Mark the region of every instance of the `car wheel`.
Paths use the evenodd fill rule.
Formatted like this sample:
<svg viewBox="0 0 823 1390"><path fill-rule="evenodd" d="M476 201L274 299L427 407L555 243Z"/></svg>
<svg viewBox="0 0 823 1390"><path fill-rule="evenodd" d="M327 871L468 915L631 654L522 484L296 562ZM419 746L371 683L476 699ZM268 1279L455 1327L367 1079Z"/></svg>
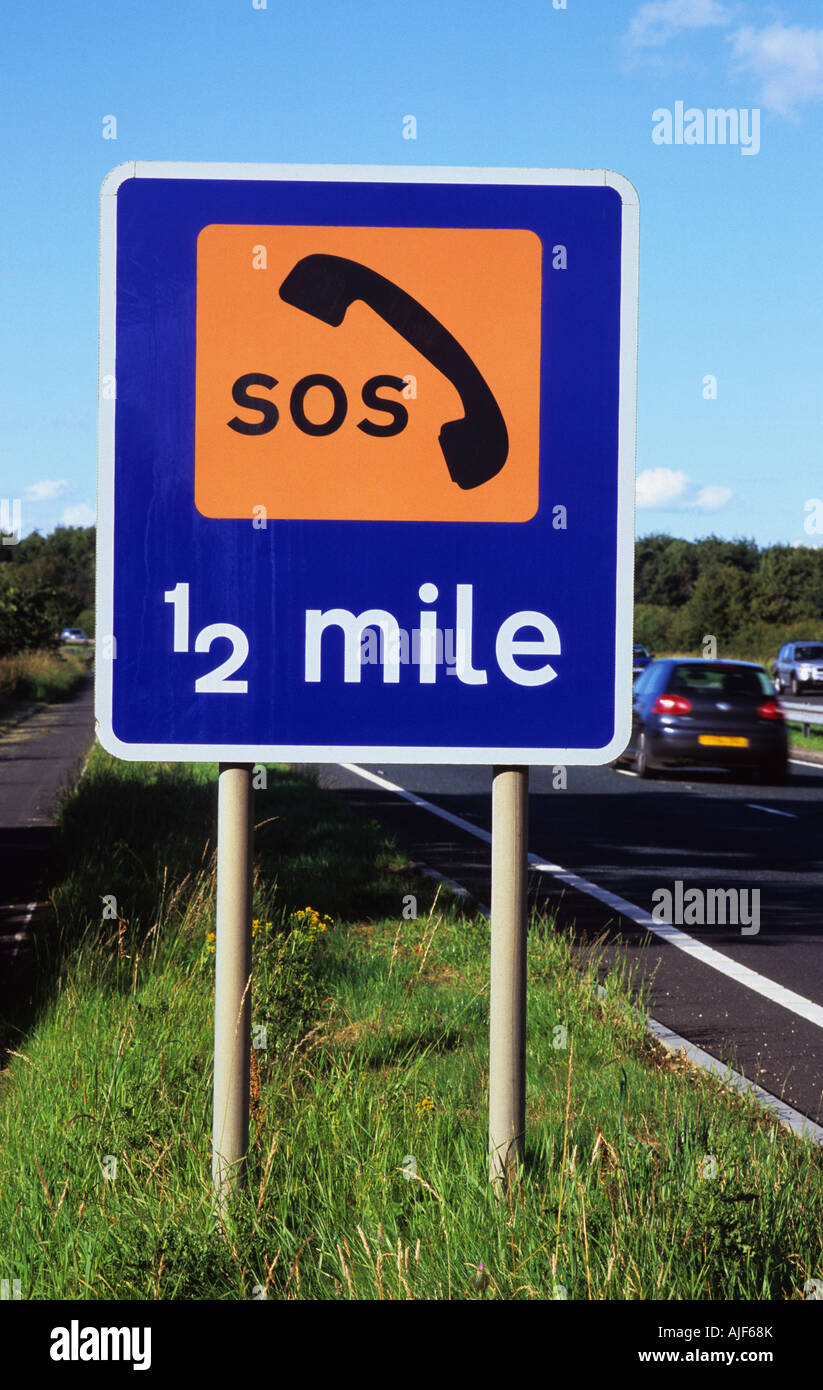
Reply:
<svg viewBox="0 0 823 1390"><path fill-rule="evenodd" d="M767 785L784 785L788 775L788 762L784 757L770 760L762 765L761 772L761 778Z"/></svg>
<svg viewBox="0 0 823 1390"><path fill-rule="evenodd" d="M781 679L779 675L775 674L773 679L774 679L775 690L778 695L782 695L783 691L783 684Z"/></svg>
<svg viewBox="0 0 823 1390"><path fill-rule="evenodd" d="M802 688L799 683L795 674L791 675L791 692L794 697L797 697L801 692Z"/></svg>
<svg viewBox="0 0 823 1390"><path fill-rule="evenodd" d="M639 778L647 779L652 776L652 770L649 765L646 737L644 733L640 733L638 741L635 759L635 771Z"/></svg>

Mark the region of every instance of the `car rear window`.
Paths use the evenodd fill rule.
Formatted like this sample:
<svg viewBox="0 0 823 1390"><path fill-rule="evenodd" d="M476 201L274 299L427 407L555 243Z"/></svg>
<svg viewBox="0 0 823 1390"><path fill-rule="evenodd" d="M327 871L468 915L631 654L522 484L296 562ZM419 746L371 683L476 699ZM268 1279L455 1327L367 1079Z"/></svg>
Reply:
<svg viewBox="0 0 823 1390"><path fill-rule="evenodd" d="M720 695L732 697L736 695L760 697L764 694L773 695L773 687L766 672L754 667L715 666L699 663L678 665L673 670L666 687L673 693L690 692L694 694Z"/></svg>

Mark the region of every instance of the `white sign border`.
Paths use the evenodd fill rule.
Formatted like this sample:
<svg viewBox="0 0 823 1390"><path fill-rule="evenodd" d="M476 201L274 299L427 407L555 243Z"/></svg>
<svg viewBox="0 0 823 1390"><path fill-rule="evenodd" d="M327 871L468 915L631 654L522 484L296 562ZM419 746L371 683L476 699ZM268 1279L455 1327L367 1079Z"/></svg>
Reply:
<svg viewBox="0 0 823 1390"><path fill-rule="evenodd" d="M268 762L326 762L533 765L601 765L620 755L629 741L631 715L636 419L639 205L637 191L626 178L609 170L428 166L314 165L131 161L114 167L101 187L98 415L97 589L95 680L96 734L102 746L115 757L129 761ZM581 749L514 747L438 747L389 745L131 744L119 740L112 728L113 688L114 500L115 401L106 390L107 381L116 382L116 196L121 185L131 178L227 180L601 186L615 188L622 200L615 642L615 735L606 747Z"/></svg>

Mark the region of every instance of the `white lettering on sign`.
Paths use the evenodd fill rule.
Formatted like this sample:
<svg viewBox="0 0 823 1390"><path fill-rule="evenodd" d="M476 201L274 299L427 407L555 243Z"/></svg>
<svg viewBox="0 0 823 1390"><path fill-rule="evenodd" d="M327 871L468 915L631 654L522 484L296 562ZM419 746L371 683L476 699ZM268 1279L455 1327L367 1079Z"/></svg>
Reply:
<svg viewBox="0 0 823 1390"><path fill-rule="evenodd" d="M314 683L322 681L322 644L324 634L333 627L343 632L343 677L345 683L360 683L362 670L361 647L366 629L380 628L383 640L380 644L384 683L398 683L400 678L401 627L396 617L383 608L366 609L358 615L340 606L326 610L310 609L305 612L305 682ZM561 654L561 639L555 623L543 612L522 609L502 621L496 636L495 655L502 674L513 683L527 687L545 685L558 674L548 662L533 668L521 666L516 657L555 656ZM456 587L456 675L463 684L487 684L487 671L473 665L473 585L459 583ZM418 629L428 640L425 646L433 648L437 616L433 610L421 610ZM430 651L418 661L420 683L435 683L438 663ZM439 595L435 585L424 582L417 591L424 602L433 602ZM517 636L524 629L535 629L540 635L537 640Z"/></svg>
<svg viewBox="0 0 823 1390"><path fill-rule="evenodd" d="M523 610L512 615L501 624L496 641L496 657L501 670L513 682L526 686L542 685L554 679L557 673L547 662L541 668L525 669L519 666L515 659L516 655L556 655L560 653L560 637L556 626L549 617L538 611ZM534 628L543 634L540 640L515 640L515 634L522 628Z"/></svg>
<svg viewBox="0 0 823 1390"><path fill-rule="evenodd" d="M399 682L400 629L397 620L385 610L376 608L366 610L357 617L347 609L335 608L326 612L316 609L306 611L305 666L305 681L318 683L321 679L321 641L323 632L335 625L344 631L344 679L346 683L359 682L361 674L360 648L364 631L370 627L380 628L384 637L383 682Z"/></svg>
<svg viewBox="0 0 823 1390"><path fill-rule="evenodd" d="M248 680L233 680L228 678L241 668L249 654L249 642L246 633L234 624L219 622L207 625L196 634L194 648L196 653L208 652L215 641L222 638L232 643L231 654L219 665L195 680L194 685L195 692L213 694L248 694ZM190 584L182 581L164 593L164 601L173 607L173 651L177 653L188 653L190 642L189 622L190 606Z"/></svg>

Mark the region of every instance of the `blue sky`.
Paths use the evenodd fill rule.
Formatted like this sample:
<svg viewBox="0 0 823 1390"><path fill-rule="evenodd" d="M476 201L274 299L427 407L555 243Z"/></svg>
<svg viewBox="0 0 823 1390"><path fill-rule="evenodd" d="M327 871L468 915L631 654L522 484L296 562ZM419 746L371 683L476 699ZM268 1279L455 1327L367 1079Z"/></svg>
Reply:
<svg viewBox="0 0 823 1390"><path fill-rule="evenodd" d="M752 536L759 542L818 544L811 501L823 497L823 304L821 158L823 15L807 0L765 5L745 0L566 1L416 0L413 5L319 0L85 0L79 6L42 0L12 7L4 17L5 76L0 101L4 146L0 273L4 331L0 348L0 498L22 498L23 532L92 522L95 499L99 188L108 169L129 159L349 164L472 165L611 168L631 179L640 196L640 333L638 407L638 534ZM743 143L657 143L677 102L703 116L711 107L746 112L749 151ZM417 118L417 139L403 138L407 115ZM116 116L116 139L103 138L109 116Z"/></svg>

